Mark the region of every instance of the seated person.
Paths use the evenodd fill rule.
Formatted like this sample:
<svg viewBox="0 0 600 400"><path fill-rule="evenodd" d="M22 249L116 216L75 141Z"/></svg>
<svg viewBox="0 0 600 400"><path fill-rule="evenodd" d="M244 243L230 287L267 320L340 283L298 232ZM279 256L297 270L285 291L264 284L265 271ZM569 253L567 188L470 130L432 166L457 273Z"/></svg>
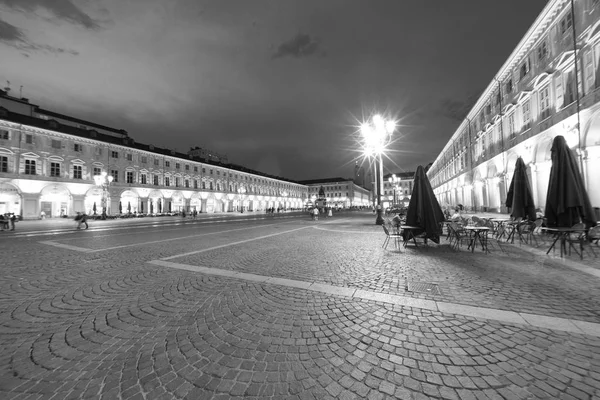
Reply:
<svg viewBox="0 0 600 400"><path fill-rule="evenodd" d="M461 220L461 216L459 208L455 208L455 212L454 213L450 218L451 221L459 221Z"/></svg>

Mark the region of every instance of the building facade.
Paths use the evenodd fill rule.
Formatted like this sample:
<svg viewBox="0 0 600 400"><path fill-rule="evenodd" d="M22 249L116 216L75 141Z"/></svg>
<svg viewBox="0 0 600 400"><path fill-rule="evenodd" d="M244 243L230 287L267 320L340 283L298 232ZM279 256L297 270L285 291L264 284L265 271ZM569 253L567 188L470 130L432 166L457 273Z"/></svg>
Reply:
<svg viewBox="0 0 600 400"><path fill-rule="evenodd" d="M471 209L507 212L504 203L518 157L522 157L526 164L536 206L545 207L551 163L551 144L554 137L562 135L576 155L592 205L596 207L600 206L600 182L596 173L600 170L600 0L550 0L512 53L499 70L429 169L428 175L441 206L462 204Z"/></svg>
<svg viewBox="0 0 600 400"><path fill-rule="evenodd" d="M328 205L337 208L366 207L370 207L371 197L371 192L367 189L354 183L353 179L335 178L327 178L323 179L300 181L300 183L306 185L308 189L308 198L304 205L306 207L310 207L319 196L320 189L323 188L326 200Z"/></svg>
<svg viewBox="0 0 600 400"><path fill-rule="evenodd" d="M135 142L126 132L42 109L25 99L17 99L0 90L0 213L13 212L25 219L38 219L43 210L46 217L60 217L81 211L90 214L99 213L101 204L105 203L109 214L130 212L149 213L188 211L208 212L259 211L269 208L301 208L308 197L308 187L286 179L272 176L231 164L216 163L190 155ZM112 182L106 187L97 186L94 177L103 173L112 177Z"/></svg>

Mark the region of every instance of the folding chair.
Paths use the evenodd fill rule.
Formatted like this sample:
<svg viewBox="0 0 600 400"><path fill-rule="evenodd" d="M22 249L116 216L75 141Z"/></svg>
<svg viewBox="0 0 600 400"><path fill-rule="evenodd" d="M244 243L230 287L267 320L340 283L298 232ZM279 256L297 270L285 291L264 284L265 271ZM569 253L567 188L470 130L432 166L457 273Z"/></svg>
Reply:
<svg viewBox="0 0 600 400"><path fill-rule="evenodd" d="M519 237L521 241L525 241L525 243L530 243L531 241L535 241L537 247L538 245L537 240L533 234L533 233L536 228L536 223L533 221L523 221L516 227Z"/></svg>
<svg viewBox="0 0 600 400"><path fill-rule="evenodd" d="M565 237L565 241L569 244L569 256L571 253L571 249L574 249L581 259L583 259L584 244L587 240L585 229L586 227L584 223L579 223L572 226L572 229L581 230L577 232L571 232ZM579 251L576 250L578 249L574 246L575 242L579 244ZM595 257L595 251L590 247Z"/></svg>

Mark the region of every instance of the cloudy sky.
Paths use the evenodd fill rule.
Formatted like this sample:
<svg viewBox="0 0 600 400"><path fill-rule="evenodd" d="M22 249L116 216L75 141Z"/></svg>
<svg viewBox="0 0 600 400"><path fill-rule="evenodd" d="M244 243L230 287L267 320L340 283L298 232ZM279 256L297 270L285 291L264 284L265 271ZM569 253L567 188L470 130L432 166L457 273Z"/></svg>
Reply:
<svg viewBox="0 0 600 400"><path fill-rule="evenodd" d="M194 145L227 154L231 162L274 175L298 180L352 175L354 162L361 159L356 125L373 112L383 112L399 121L385 168L394 172L409 171L433 161L460 122L448 116L449 105L459 105L483 90L543 8L546 0L209 0L0 0L0 86L10 80L11 94L18 96L21 84L24 96L38 106L128 131L136 141L186 151Z"/></svg>

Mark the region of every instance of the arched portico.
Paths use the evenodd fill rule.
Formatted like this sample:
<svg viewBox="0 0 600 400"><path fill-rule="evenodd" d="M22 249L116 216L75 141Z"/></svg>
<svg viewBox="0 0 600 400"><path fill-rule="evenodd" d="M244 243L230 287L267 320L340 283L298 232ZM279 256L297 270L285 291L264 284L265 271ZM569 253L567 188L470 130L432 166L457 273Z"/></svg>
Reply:
<svg viewBox="0 0 600 400"><path fill-rule="evenodd" d="M66 186L59 183L54 183L44 187L40 193L40 212L44 211L47 218L66 216L72 213L72 197L70 192Z"/></svg>

